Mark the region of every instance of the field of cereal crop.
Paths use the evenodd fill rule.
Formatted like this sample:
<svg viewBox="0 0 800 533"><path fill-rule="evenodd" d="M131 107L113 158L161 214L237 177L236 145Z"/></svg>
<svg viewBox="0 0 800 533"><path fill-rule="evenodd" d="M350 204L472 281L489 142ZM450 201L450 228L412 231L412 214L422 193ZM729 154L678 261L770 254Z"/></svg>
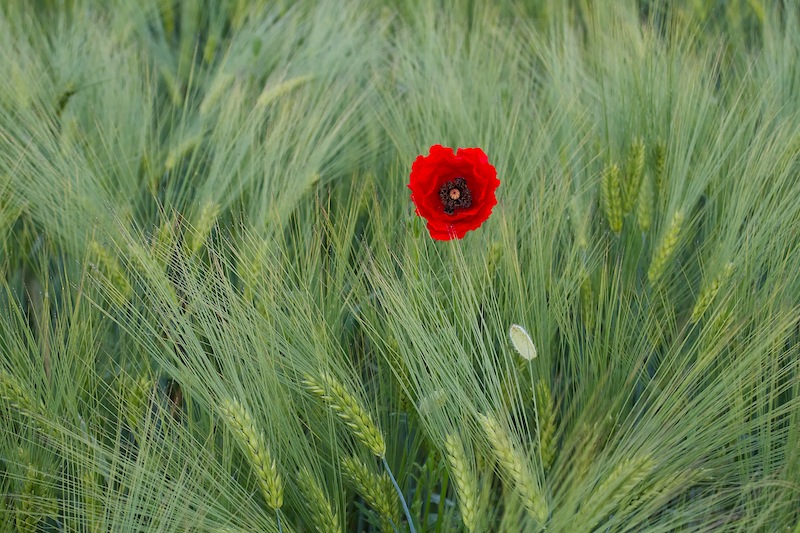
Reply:
<svg viewBox="0 0 800 533"><path fill-rule="evenodd" d="M800 532L800 3L796 0L540 0L493 2L474 0L108 0L7 0L0 5L0 532L472 532Z"/></svg>

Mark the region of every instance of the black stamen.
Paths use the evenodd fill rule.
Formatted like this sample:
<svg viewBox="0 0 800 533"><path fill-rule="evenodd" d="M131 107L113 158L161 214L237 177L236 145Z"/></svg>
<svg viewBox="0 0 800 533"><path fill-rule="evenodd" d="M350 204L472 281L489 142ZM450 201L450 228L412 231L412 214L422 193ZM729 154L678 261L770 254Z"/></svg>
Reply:
<svg viewBox="0 0 800 533"><path fill-rule="evenodd" d="M472 204L470 191L467 186L467 181L463 178L458 178L454 180L446 182L440 189L439 194L441 200L444 207L444 212L449 215L453 215L456 209L462 209L469 208Z"/></svg>

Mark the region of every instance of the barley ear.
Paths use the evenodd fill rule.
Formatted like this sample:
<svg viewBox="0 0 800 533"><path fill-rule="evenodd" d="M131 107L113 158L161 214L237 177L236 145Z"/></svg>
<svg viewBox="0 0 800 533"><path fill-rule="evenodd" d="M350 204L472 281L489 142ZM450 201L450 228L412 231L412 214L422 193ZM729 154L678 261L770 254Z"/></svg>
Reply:
<svg viewBox="0 0 800 533"><path fill-rule="evenodd" d="M266 445L263 433L256 430L255 425L248 411L236 400L225 399L222 403L221 412L230 429L249 458L252 466L257 475L260 487L267 503L273 510L277 511L283 506L283 484L282 479L277 469L277 464Z"/></svg>
<svg viewBox="0 0 800 533"><path fill-rule="evenodd" d="M165 171L170 171L194 150L199 144L202 139L202 137L198 135L193 135L177 143L168 153L164 162L164 167ZM169 80L173 78L172 73L161 71L165 76L165 81L169 86L170 82Z"/></svg>
<svg viewBox="0 0 800 533"><path fill-rule="evenodd" d="M120 306L125 304L129 298L132 292L132 288L122 267L116 258L108 250L95 240L92 240L89 245L91 258L90 263L96 273L100 274L99 280L103 283L113 303Z"/></svg>
<svg viewBox="0 0 800 533"><path fill-rule="evenodd" d="M21 447L18 451L21 463L24 467L24 474L21 487L18 495L16 521L17 530L21 533L33 533L38 531L38 525L42 519L55 514L57 510L57 505L51 490L42 473L33 463L26 450Z"/></svg>
<svg viewBox="0 0 800 533"><path fill-rule="evenodd" d="M541 454L544 471L548 471L555 457L556 449L555 441L556 419L556 412L550 389L546 382L542 379L536 385L535 391L537 402L536 402L539 425Z"/></svg>
<svg viewBox="0 0 800 533"><path fill-rule="evenodd" d="M214 109L219 101L228 94L232 84L236 79L233 74L227 72L224 72L214 77L199 107L199 114L202 116L208 114L210 110Z"/></svg>
<svg viewBox="0 0 800 533"><path fill-rule="evenodd" d="M721 345L724 345L724 339L731 335L731 330L736 318L735 309L731 306L721 306L723 307L711 315L708 320L703 329L702 340L703 352L705 356L698 364L709 362L714 359L719 352Z"/></svg>
<svg viewBox="0 0 800 533"><path fill-rule="evenodd" d="M380 476L374 473L362 462L354 457L347 457L342 462L342 469L345 476L353 485L364 500L374 509L378 512L381 523L381 528L384 533L393 533L400 523L399 506L396 493L392 487L391 483L386 474Z"/></svg>
<svg viewBox="0 0 800 533"><path fill-rule="evenodd" d="M721 272L716 276L702 289L692 312L690 319L690 324L699 321L714 300L718 292L721 285L730 278L733 272L733 263L727 263Z"/></svg>
<svg viewBox="0 0 800 533"><path fill-rule="evenodd" d="M104 507L98 496L103 493L103 489L98 482L98 477L95 471L91 467L87 467L82 469L80 481L81 487L81 496L83 507L83 516L89 532L96 533L103 531L107 531L107 524L104 523Z"/></svg>
<svg viewBox="0 0 800 533"><path fill-rule="evenodd" d="M645 505L656 505L663 504L672 499L677 495L685 491L703 476L703 469L688 469L670 475L665 479L661 479L653 485L640 493L634 492L634 495L630 502L624 502L625 506L630 509L635 509L640 508Z"/></svg>
<svg viewBox="0 0 800 533"><path fill-rule="evenodd" d="M345 423L351 429L358 440L368 448L377 456L383 458L385 455L386 447L383 435L377 428L368 412L362 408L356 399L337 379L327 372L322 372L319 381L306 373L303 384L309 391L322 399Z"/></svg>
<svg viewBox="0 0 800 533"><path fill-rule="evenodd" d="M649 174L645 174L642 179L641 185L638 196L636 207L636 213L637 221L640 231L644 233L650 229L652 223L654 199L654 192L652 180Z"/></svg>
<svg viewBox="0 0 800 533"><path fill-rule="evenodd" d="M237 267L237 273L242 283L245 300L251 301L255 295L255 291L264 275L264 267L268 261L268 252L266 242L261 241L256 244L238 258Z"/></svg>
<svg viewBox="0 0 800 533"><path fill-rule="evenodd" d="M596 445L598 439L596 429L596 425L590 426L584 422L579 429L576 430L577 438L571 448L571 455L570 462L574 464L569 473L570 481L575 484L583 483L591 467L595 460Z"/></svg>
<svg viewBox="0 0 800 533"><path fill-rule="evenodd" d="M206 201L201 208L194 226L194 231L189 234L189 248L192 253L197 253L207 240L219 216L220 210L220 206L216 203L212 201Z"/></svg>
<svg viewBox="0 0 800 533"><path fill-rule="evenodd" d="M478 487L473 464L467 460L462 440L456 432L446 435L445 442L446 455L455 484L462 520L469 533L477 532L477 523L478 501L477 497Z"/></svg>
<svg viewBox="0 0 800 533"><path fill-rule="evenodd" d="M591 209L587 209L587 207L579 196L574 196L570 202L569 208L570 210L570 219L574 221L572 225L574 233L574 242L578 249L584 252L589 248L590 226Z"/></svg>
<svg viewBox="0 0 800 533"><path fill-rule="evenodd" d="M170 2L161 2L158 9L162 20L164 31L167 36L171 36L175 30L176 17L174 4Z"/></svg>
<svg viewBox="0 0 800 533"><path fill-rule="evenodd" d="M4 370L0 370L0 399L9 404L13 410L28 414L43 415L45 411L44 403L40 401L37 403L28 390L20 384L14 376Z"/></svg>
<svg viewBox="0 0 800 533"><path fill-rule="evenodd" d="M663 192L665 185L666 146L662 140L658 140L655 145L654 152L654 166L655 178L654 183L656 195L660 196Z"/></svg>
<svg viewBox="0 0 800 533"><path fill-rule="evenodd" d="M18 496L18 506L16 518L16 525L18 533L33 533L37 531L39 518L36 507L36 501L37 497L36 490L36 480L32 477L31 467L26 468L26 475L20 492Z"/></svg>
<svg viewBox="0 0 800 533"><path fill-rule="evenodd" d="M623 193L623 209L625 213L629 213L632 209L638 198L645 162L645 145L643 140L639 138L633 141L629 150L624 179L625 179L625 187Z"/></svg>
<svg viewBox="0 0 800 533"><path fill-rule="evenodd" d="M257 99L255 105L256 110L262 111L268 106L277 100L282 96L307 83L315 78L311 75L302 75L281 82L276 84L269 84L265 86L262 92ZM319 181L317 176L315 181Z"/></svg>
<svg viewBox="0 0 800 533"><path fill-rule="evenodd" d="M610 513L614 511L621 502L637 497L640 493L639 486L649 475L653 468L654 463L648 455L642 455L621 461L603 482L595 488L592 495L582 507L575 524L587 530L593 530L597 523Z"/></svg>
<svg viewBox="0 0 800 533"><path fill-rule="evenodd" d="M514 445L506 429L502 427L497 419L490 415L478 415L480 423L489 442L492 451L507 479L521 496L526 509L533 518L541 524L546 522L548 514L547 503L542 490L530 470L522 454Z"/></svg>
<svg viewBox="0 0 800 533"><path fill-rule="evenodd" d="M610 229L615 233L619 234L622 229L623 221L623 210L619 167L615 164L608 164L602 172L601 183L602 202L604 210Z"/></svg>
<svg viewBox="0 0 800 533"><path fill-rule="evenodd" d="M420 414L424 417L428 417L442 409L447 404L447 395L444 389L439 388L432 391L421 399L417 408Z"/></svg>
<svg viewBox="0 0 800 533"><path fill-rule="evenodd" d="M593 331L595 324L595 304L594 295L591 277L587 274L585 274L580 290L581 310L585 326L587 331Z"/></svg>
<svg viewBox="0 0 800 533"><path fill-rule="evenodd" d="M44 402L40 400L38 401L34 398L30 391L21 385L14 376L4 370L0 369L0 400L10 406L12 411L16 411L26 419L26 423L30 424L38 430L46 433L51 430L44 422L47 418L46 408Z"/></svg>
<svg viewBox="0 0 800 533"><path fill-rule="evenodd" d="M648 272L648 278L651 284L656 284L663 275L676 250L684 221L684 216L682 211L676 211L673 216L669 226L659 245L655 250Z"/></svg>
<svg viewBox="0 0 800 533"><path fill-rule="evenodd" d="M213 61L218 44L218 37L213 34L208 36L202 55L204 63L207 64L211 63Z"/></svg>
<svg viewBox="0 0 800 533"><path fill-rule="evenodd" d="M308 468L304 467L298 471L297 480L297 485L303 497L305 503L314 518L314 528L320 533L342 533L341 525L323 489L318 483Z"/></svg>
<svg viewBox="0 0 800 533"><path fill-rule="evenodd" d="M150 395L154 387L154 383L145 375L141 375L138 379L134 379L131 375L126 374L122 377L121 388L123 406L125 419L131 431L137 436L142 429L143 421L148 415L148 408L150 404Z"/></svg>

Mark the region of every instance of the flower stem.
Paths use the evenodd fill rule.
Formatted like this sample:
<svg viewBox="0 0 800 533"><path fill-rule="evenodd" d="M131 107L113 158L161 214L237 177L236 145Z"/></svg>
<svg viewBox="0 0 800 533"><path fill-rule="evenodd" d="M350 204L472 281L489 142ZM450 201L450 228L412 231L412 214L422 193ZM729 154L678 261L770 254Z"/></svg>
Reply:
<svg viewBox="0 0 800 533"><path fill-rule="evenodd" d="M278 529L279 533L282 533L282 528L280 516L280 509L276 509L275 511L276 513Z"/></svg>
<svg viewBox="0 0 800 533"><path fill-rule="evenodd" d="M409 533L416 533L416 532L411 516L410 512L403 494L395 478L392 473L387 461L383 455L381 458L386 471L399 497L407 520L409 525Z"/></svg>

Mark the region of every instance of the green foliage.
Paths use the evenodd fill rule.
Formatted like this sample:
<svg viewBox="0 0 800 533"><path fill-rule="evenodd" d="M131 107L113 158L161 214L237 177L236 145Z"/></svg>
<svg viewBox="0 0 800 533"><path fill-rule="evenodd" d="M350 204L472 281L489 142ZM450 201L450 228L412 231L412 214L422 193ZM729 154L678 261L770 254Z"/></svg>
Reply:
<svg viewBox="0 0 800 533"><path fill-rule="evenodd" d="M800 8L797 2L691 0L478 2L123 0L43 0L0 4L0 474L0 530L28 531L410 531L405 506L417 531L783 531L800 525L800 180ZM432 144L483 147L502 180L493 217L461 241L433 242L416 216L406 187L411 162ZM514 324L533 344L518 353L508 336Z"/></svg>

